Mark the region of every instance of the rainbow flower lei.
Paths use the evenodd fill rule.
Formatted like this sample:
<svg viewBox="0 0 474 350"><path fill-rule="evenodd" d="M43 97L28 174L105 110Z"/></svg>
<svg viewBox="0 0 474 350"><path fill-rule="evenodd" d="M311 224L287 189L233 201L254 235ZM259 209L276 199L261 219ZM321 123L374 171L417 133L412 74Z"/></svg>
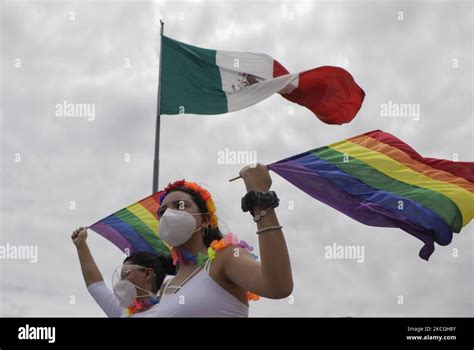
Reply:
<svg viewBox="0 0 474 350"><path fill-rule="evenodd" d="M132 305L127 308L127 316L131 316L131 315L141 311L144 309L147 309L159 303L159 299L157 298L149 298L151 299L146 299L142 300L136 299L134 300Z"/></svg>
<svg viewBox="0 0 474 350"><path fill-rule="evenodd" d="M208 248L208 254L202 254L200 251L197 256L194 255L187 251L178 252L174 247L171 251L171 255L173 260L173 264L176 265L179 263L187 264L188 263L194 263L203 268L208 260L214 260L216 257L216 252L225 248L232 245L233 246L240 247L246 250L251 254L254 259L259 259L255 254L251 253L254 248L246 242L237 238L233 233L230 232L226 234L219 240L214 240ZM261 298L256 294L251 292L247 292L247 299L250 301L257 301Z"/></svg>

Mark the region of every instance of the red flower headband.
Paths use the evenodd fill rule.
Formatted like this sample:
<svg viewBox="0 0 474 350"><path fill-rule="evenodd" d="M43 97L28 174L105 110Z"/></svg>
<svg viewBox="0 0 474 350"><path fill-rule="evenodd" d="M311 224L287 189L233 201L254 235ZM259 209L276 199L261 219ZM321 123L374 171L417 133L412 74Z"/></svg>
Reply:
<svg viewBox="0 0 474 350"><path fill-rule="evenodd" d="M200 186L196 183L192 182L188 182L184 180L179 180L169 184L163 191L164 193L160 196L159 201L161 205L164 199L169 193L172 189L179 187L184 187L189 189L197 193L204 202L205 202L207 210L211 217L211 221L210 224L211 228L216 228L218 225L218 219L216 215L216 210L215 205L210 193L205 189Z"/></svg>

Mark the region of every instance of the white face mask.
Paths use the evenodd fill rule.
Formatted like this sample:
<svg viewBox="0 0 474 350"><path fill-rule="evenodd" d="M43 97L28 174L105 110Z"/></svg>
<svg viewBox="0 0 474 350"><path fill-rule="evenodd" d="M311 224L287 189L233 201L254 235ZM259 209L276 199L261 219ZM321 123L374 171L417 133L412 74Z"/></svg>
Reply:
<svg viewBox="0 0 474 350"><path fill-rule="evenodd" d="M123 276L121 275L125 272L122 271L128 267L132 269L139 265L133 265L131 266L121 267L117 267L114 272L112 277L113 293L117 298L121 307L126 308L132 305L133 301L138 298L153 297L153 293L138 286L137 286ZM136 288L137 288L146 292L146 295L138 296Z"/></svg>
<svg viewBox="0 0 474 350"><path fill-rule="evenodd" d="M193 233L201 229L201 227L196 229L197 224L194 215L201 215L201 213L193 214L183 210L167 209L161 217L159 221L158 231L157 236L172 247L177 247L187 242L191 237Z"/></svg>
<svg viewBox="0 0 474 350"><path fill-rule="evenodd" d="M113 286L113 290L114 294L117 298L121 307L126 308L132 304L133 300L137 298L137 294L135 286L128 280L124 279L119 281Z"/></svg>
<svg viewBox="0 0 474 350"><path fill-rule="evenodd" d="M134 285L133 283L126 279L122 279L114 285L113 290L114 294L117 298L121 307L126 308L133 304L134 299L145 297L149 297L153 295L152 293L144 289ZM148 295L141 296L137 296L136 287L148 293Z"/></svg>

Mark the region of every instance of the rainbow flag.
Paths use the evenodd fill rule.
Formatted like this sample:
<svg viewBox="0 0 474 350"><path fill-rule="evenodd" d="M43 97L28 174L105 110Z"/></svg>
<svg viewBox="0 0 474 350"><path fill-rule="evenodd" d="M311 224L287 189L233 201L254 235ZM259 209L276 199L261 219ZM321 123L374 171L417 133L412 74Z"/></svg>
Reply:
<svg viewBox="0 0 474 350"><path fill-rule="evenodd" d="M170 248L157 236L158 222L157 212L159 196L163 193L159 191L135 203L124 208L89 226L89 228L101 235L113 243L124 252L145 251L162 254L167 256L170 255Z"/></svg>
<svg viewBox="0 0 474 350"><path fill-rule="evenodd" d="M434 241L440 245L450 244L454 232L458 232L472 220L474 212L474 162L459 162L423 157L405 143L392 135L379 130L375 130L327 146L314 149L269 165L268 168L275 172L311 196L366 225L382 227L397 227L420 239L424 244L418 255L426 261L434 251Z"/></svg>

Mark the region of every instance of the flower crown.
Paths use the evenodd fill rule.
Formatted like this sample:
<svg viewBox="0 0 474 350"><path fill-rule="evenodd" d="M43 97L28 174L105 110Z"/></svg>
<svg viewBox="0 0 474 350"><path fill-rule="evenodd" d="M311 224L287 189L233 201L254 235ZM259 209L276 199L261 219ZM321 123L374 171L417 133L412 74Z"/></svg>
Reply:
<svg viewBox="0 0 474 350"><path fill-rule="evenodd" d="M214 202L209 191L206 190L196 183L192 182L188 182L184 180L179 180L169 184L167 187L165 187L159 199L160 205L166 196L174 189L178 187L184 187L196 192L205 203L207 210L211 217L210 227L214 229L218 227L218 218L216 215L216 210Z"/></svg>

